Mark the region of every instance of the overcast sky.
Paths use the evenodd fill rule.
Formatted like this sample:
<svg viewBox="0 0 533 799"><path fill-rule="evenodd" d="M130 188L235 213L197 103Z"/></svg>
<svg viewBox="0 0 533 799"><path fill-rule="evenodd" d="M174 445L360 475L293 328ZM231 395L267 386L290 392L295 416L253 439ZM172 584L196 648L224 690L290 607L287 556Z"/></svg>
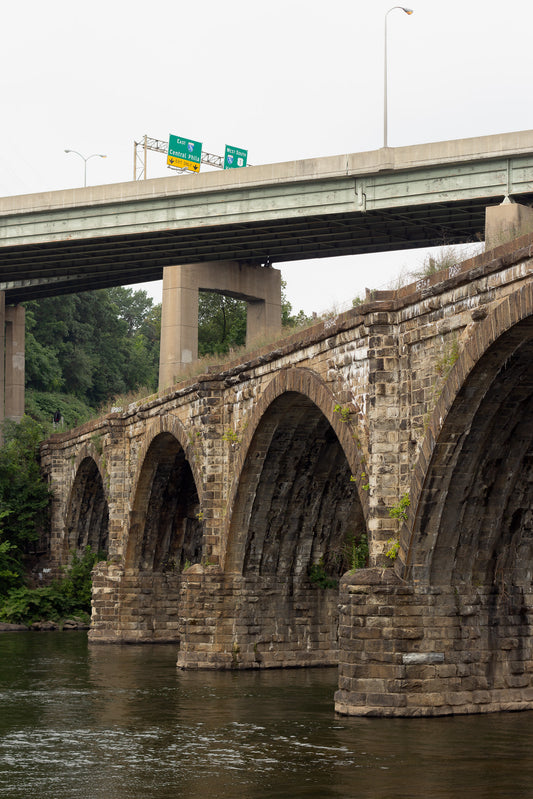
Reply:
<svg viewBox="0 0 533 799"><path fill-rule="evenodd" d="M71 0L27 0L23 3L3 3L0 31L0 70L2 119L0 157L0 195L23 194L83 185L83 160L64 151L67 147L83 154L106 153L107 159L92 158L87 165L88 184L120 182L133 179L133 142L146 134L166 141L170 133L202 141L204 151L223 155L225 143L248 149L250 163L257 164L376 149L383 144L383 63L385 14L394 4L387 0L268 0L207 0L203 2L111 0L82 3ZM388 18L389 108L389 143L391 147L533 128L532 65L533 0L413 0L411 17L396 9ZM332 306L342 308L367 287L382 287L400 271L421 266L421 251L364 256L280 265L294 309L322 311ZM169 176L164 155L149 153L148 177Z"/></svg>

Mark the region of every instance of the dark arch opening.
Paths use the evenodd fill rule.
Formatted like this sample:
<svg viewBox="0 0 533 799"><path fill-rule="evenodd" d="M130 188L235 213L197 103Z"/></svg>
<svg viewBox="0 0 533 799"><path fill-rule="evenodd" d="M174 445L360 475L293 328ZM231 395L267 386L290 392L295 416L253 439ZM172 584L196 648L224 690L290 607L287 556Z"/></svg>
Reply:
<svg viewBox="0 0 533 799"><path fill-rule="evenodd" d="M515 585L530 586L533 573L533 340L529 339L518 346L500 367L481 401L469 428L461 440L460 453L450 479L446 501L440 521L440 532L431 570L431 581L500 588L504 591ZM466 385L463 395L467 399L468 389Z"/></svg>
<svg viewBox="0 0 533 799"><path fill-rule="evenodd" d="M154 439L146 456L138 488L136 502L130 533L134 538L135 552L133 566L142 570L159 572L182 571L185 565L200 562L203 542L203 526L201 520L200 503L193 475L183 449L177 440L170 433L162 433Z"/></svg>
<svg viewBox="0 0 533 799"><path fill-rule="evenodd" d="M109 511L102 480L99 470L93 458L87 456L81 463L77 473L71 493L69 518L67 524L67 538L69 550L81 554L86 547L90 546L93 552L107 553L108 547L109 521Z"/></svg>
<svg viewBox="0 0 533 799"><path fill-rule="evenodd" d="M220 648L233 668L276 668L282 666L314 666L335 665L338 661L338 579L351 565L352 552L366 533L365 519L348 459L333 428L319 407L303 393L289 391L275 398L263 415L249 445L234 503L225 569L235 591L233 616L219 630Z"/></svg>
<svg viewBox="0 0 533 799"><path fill-rule="evenodd" d="M454 399L436 443L415 517L415 537L409 555L413 575L420 585L429 585L441 594L441 608L447 608L446 644L456 656L468 658L471 678L487 689L516 686L530 661L532 648L531 628L533 565L533 322L527 318L502 334L482 355ZM441 623L436 609L437 629Z"/></svg>
<svg viewBox="0 0 533 799"><path fill-rule="evenodd" d="M236 521L247 534L240 556L242 575L274 575L286 579L307 580L313 566L320 564L325 576L335 581L350 567L353 547L357 546L367 529L348 461L334 430L320 409L307 397L296 392L287 392L275 400L265 414L254 436L244 467L236 504ZM235 551L231 559L236 567Z"/></svg>

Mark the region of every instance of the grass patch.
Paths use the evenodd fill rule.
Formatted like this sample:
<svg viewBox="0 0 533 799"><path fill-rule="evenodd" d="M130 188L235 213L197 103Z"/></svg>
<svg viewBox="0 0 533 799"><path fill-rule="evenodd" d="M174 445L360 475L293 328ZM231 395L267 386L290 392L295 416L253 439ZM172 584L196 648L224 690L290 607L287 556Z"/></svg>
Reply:
<svg viewBox="0 0 533 799"><path fill-rule="evenodd" d="M72 395L55 392L45 392L27 389L25 396L25 413L41 425L46 436L54 432L61 432L81 425L97 417L97 411L82 400ZM55 412L59 412L62 421L54 426L53 420Z"/></svg>

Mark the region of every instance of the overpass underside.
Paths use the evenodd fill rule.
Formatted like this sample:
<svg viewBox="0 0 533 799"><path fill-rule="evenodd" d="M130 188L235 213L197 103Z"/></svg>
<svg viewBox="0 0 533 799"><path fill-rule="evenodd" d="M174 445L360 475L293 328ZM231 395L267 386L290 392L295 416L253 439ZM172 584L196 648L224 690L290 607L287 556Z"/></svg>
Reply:
<svg viewBox="0 0 533 799"><path fill-rule="evenodd" d="M36 297L160 279L166 266L233 260L254 267L311 258L368 253L484 240L485 209L511 200L526 208L533 203L533 131L306 160L229 171L237 174L206 173L43 194L0 199L0 290L6 291L6 303L13 304Z"/></svg>
<svg viewBox="0 0 533 799"><path fill-rule="evenodd" d="M321 214L300 219L291 218L194 228L185 230L167 230L123 236L98 237L75 243L61 244L46 243L23 248L3 248L0 252L0 278L10 304L47 296L162 279L165 266L222 261L234 261L255 266L310 259L382 252L483 241L485 236L485 212L489 202L497 204L505 198L502 194L499 198L486 198L457 202L428 203L424 205L353 213ZM525 203L533 203L533 192L520 199ZM23 282L17 278L22 274L27 275Z"/></svg>

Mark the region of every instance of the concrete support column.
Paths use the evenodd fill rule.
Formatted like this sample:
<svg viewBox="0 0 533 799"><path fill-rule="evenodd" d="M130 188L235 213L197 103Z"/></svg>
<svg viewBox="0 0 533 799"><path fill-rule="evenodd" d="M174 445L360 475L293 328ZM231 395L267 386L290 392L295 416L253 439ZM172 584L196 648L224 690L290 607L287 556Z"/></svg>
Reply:
<svg viewBox="0 0 533 799"><path fill-rule="evenodd" d="M4 414L6 418L19 422L24 414L25 355L25 310L23 306L6 306L5 311L5 402Z"/></svg>
<svg viewBox="0 0 533 799"><path fill-rule="evenodd" d="M251 348L255 344L260 345L262 338L271 334L276 334L280 331L281 325L281 299L274 302L262 301L247 301L247 310L246 346ZM278 270L271 270L274 276L279 275Z"/></svg>
<svg viewBox="0 0 533 799"><path fill-rule="evenodd" d="M179 267L165 267L163 275L162 308L159 377L159 390L163 390L173 384L178 373L185 367L198 359L198 287L195 282L195 277L190 265Z"/></svg>
<svg viewBox="0 0 533 799"><path fill-rule="evenodd" d="M266 336L276 335L281 330L281 272L270 267L242 265L234 261L219 261L168 267L164 268L163 285L159 380L159 390L163 391L175 383L178 375L189 365L198 359L198 291L212 291L247 302L247 346L252 346Z"/></svg>
<svg viewBox="0 0 533 799"><path fill-rule="evenodd" d="M490 250L527 233L533 232L533 208L507 200L500 205L487 207L485 219L485 247L486 251Z"/></svg>

